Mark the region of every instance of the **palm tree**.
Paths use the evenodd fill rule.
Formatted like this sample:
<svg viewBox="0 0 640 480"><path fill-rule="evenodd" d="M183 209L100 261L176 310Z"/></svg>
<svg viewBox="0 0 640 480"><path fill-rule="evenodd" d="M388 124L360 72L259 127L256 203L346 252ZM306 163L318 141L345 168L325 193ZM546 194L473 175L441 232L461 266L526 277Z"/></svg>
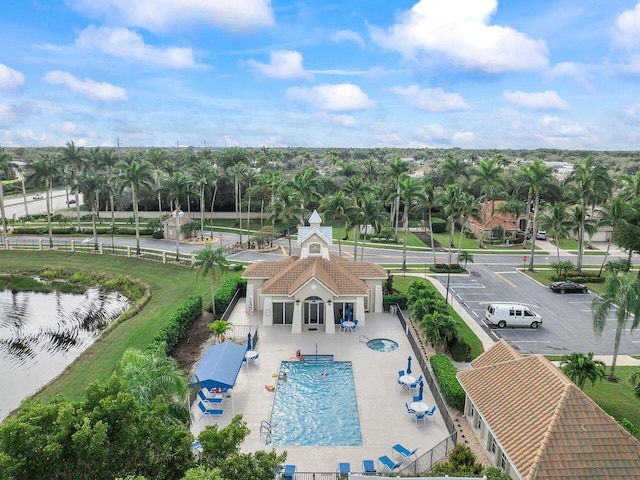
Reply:
<svg viewBox="0 0 640 480"><path fill-rule="evenodd" d="M502 168L495 156L489 160L480 159L473 173L474 180L474 184L480 184L482 194L484 201L481 223L481 229L479 241L479 247L484 248L485 225L488 217L488 203L492 196L493 187L501 182L500 175Z"/></svg>
<svg viewBox="0 0 640 480"><path fill-rule="evenodd" d="M442 314L436 311L424 316L422 320L421 324L426 340L429 341L436 350L441 346L446 347L449 343L458 338L458 327L456 322L451 316Z"/></svg>
<svg viewBox="0 0 640 480"><path fill-rule="evenodd" d="M2 235L3 240L6 240L7 232L7 226L4 199L4 192L2 184L3 178L13 178L13 167L12 158L10 154L4 150L4 148L0 147L0 215L2 218Z"/></svg>
<svg viewBox="0 0 640 480"><path fill-rule="evenodd" d="M343 191L337 191L332 195L324 197L324 198L320 205L320 209L324 216L330 215L330 218L340 221L343 217L345 220L345 236L348 236L348 218L347 213L352 204L350 200ZM342 256L341 244L342 236L338 235L339 256Z"/></svg>
<svg viewBox="0 0 640 480"><path fill-rule="evenodd" d="M187 398L188 384L185 374L178 366L176 361L170 357L160 348L153 350L148 349L143 351L133 348L128 348L124 353L118 367L117 372L132 395L140 404L150 407L159 395L169 407L165 421L174 424L189 425L190 419L190 410Z"/></svg>
<svg viewBox="0 0 640 480"><path fill-rule="evenodd" d="M469 171L469 164L465 162L462 158L455 156L447 155L440 167L440 171L444 179L444 184L447 185L460 183L469 178L468 169Z"/></svg>
<svg viewBox="0 0 640 480"><path fill-rule="evenodd" d="M633 387L636 398L640 399L640 370L637 370L631 373L629 380Z"/></svg>
<svg viewBox="0 0 640 480"><path fill-rule="evenodd" d="M604 330L609 312L614 308L617 321L613 357L609 380L615 380L615 369L622 332L625 328L630 316L634 317L630 327L631 332L637 328L640 322L640 279L633 279L623 272L618 272L609 276L605 282L603 295L594 297L592 304L593 331L599 339Z"/></svg>
<svg viewBox="0 0 640 480"><path fill-rule="evenodd" d="M448 253L448 266L451 267L451 262L455 224L456 219L460 216L461 208L460 200L463 192L460 185L455 184L453 185L448 185L440 197L439 195L440 204L443 206L449 225L450 231Z"/></svg>
<svg viewBox="0 0 640 480"><path fill-rule="evenodd" d="M359 238L360 226L363 220L363 213L361 209L363 200L365 194L371 191L371 186L358 177L349 177L341 189L351 198L352 206L345 215L349 220L349 224L354 228L354 261L357 261L357 249Z"/></svg>
<svg viewBox="0 0 640 480"><path fill-rule="evenodd" d="M573 352L571 354L563 356L561 362L560 367L564 374L569 377L582 391L587 380L591 381L591 385L595 385L596 381L601 380L605 377L606 371L606 366L604 362L600 360L594 359L594 353L590 352L586 355L581 353Z"/></svg>
<svg viewBox="0 0 640 480"><path fill-rule="evenodd" d="M293 219L297 218L303 213L300 207L300 201L298 193L291 187L287 184L284 184L277 190L275 202L269 207L273 213L271 217L272 221L285 221L288 240L288 255L291 256L291 223Z"/></svg>
<svg viewBox="0 0 640 480"><path fill-rule="evenodd" d="M403 271L406 271L406 256L409 219L409 211L412 207L415 200L419 200L422 198L421 185L416 180L411 177L404 177L399 180L398 184L400 197L403 205L403 262L402 267Z"/></svg>
<svg viewBox="0 0 640 480"><path fill-rule="evenodd" d="M79 197L79 191L78 184L79 178L83 169L83 164L85 160L83 153L83 147L76 147L73 141L68 141L62 152L61 158L67 168L69 166L68 176L75 199L77 222L77 230L81 232L81 223Z"/></svg>
<svg viewBox="0 0 640 480"><path fill-rule="evenodd" d="M228 263L225 257L226 247L220 247L216 249L212 249L211 244L207 243L202 250L197 251L194 264L192 268L198 268L196 275L196 280L202 275L209 275L211 280L211 291L212 309L214 316L216 315L215 300L215 289L222 276L228 272Z"/></svg>
<svg viewBox="0 0 640 480"><path fill-rule="evenodd" d="M29 173L28 172L29 181L35 183L44 185L47 211L47 219L49 243L49 247L53 248L51 221L51 195L53 180L61 169L58 159L50 154L41 154L38 160L28 165Z"/></svg>
<svg viewBox="0 0 640 480"><path fill-rule="evenodd" d="M603 225L610 226L611 230L605 255L600 268L598 276L601 276L605 264L610 251L610 247L615 233L616 227L622 223L627 221L634 217L637 213L634 208L634 206L625 200L621 195L617 195L605 204L603 208L600 212L601 218L598 224Z"/></svg>
<svg viewBox="0 0 640 480"><path fill-rule="evenodd" d="M394 238L397 242L398 224L400 205L400 187L399 180L406 175L409 170L409 166L406 161L405 163L399 155L393 156L393 158L389 166L389 174L390 180L396 184L396 190L390 213L390 223L394 230Z"/></svg>
<svg viewBox="0 0 640 480"><path fill-rule="evenodd" d="M546 204L543 208L544 213L541 217L541 225L543 229L552 231L556 243L557 257L557 261L560 262L559 249L559 240L568 233L571 225L570 216L567 209L569 207L563 202L554 202L551 204Z"/></svg>
<svg viewBox="0 0 640 480"><path fill-rule="evenodd" d="M158 211L162 212L162 199L160 186L164 168L168 161L168 155L166 151L156 147L150 150L147 155L148 161L153 167L153 173L154 189L157 193L158 207Z"/></svg>
<svg viewBox="0 0 640 480"><path fill-rule="evenodd" d="M149 187L152 183L153 179L152 172L152 165L146 161L142 160L137 152L131 152L123 159L116 164L116 169L120 171L120 177L122 181L122 188L129 187L131 191L132 203L134 217L136 236L136 255L140 255L140 241L139 222L138 201L140 190L144 187Z"/></svg>
<svg viewBox="0 0 640 480"><path fill-rule="evenodd" d="M241 214L242 196L242 188L241 181L245 176L248 168L243 162L236 162L230 170L230 172L234 180L234 203L236 216L236 220L239 226L239 243L242 244L242 218Z"/></svg>
<svg viewBox="0 0 640 480"><path fill-rule="evenodd" d="M91 208L94 249L96 252L98 249L98 236L96 222L98 208L99 192L103 189L106 182L105 176L101 173L97 173L91 169L87 169L87 172L80 176L78 184L80 189L83 193Z"/></svg>
<svg viewBox="0 0 640 480"><path fill-rule="evenodd" d="M179 262L179 246L181 227L181 222L180 218L181 208L180 197L185 196L190 194L191 180L193 180L181 171L176 171L169 177L164 180L161 185L161 191L166 192L173 209L172 215L175 221L176 245L176 261Z"/></svg>
<svg viewBox="0 0 640 480"><path fill-rule="evenodd" d="M474 258L472 254L471 254L467 251L462 251L458 253L458 257L457 260L459 264L462 260L464 263L463 268L464 266L465 270L468 262L474 263Z"/></svg>
<svg viewBox="0 0 640 480"><path fill-rule="evenodd" d="M459 201L459 216L462 217L458 248L457 250L458 254L458 258L457 262L459 263L459 257L461 250L462 242L464 234L464 229L469 217L479 218L479 200L474 197L470 192L462 191L458 199Z"/></svg>
<svg viewBox="0 0 640 480"><path fill-rule="evenodd" d="M204 237L204 228L205 206L205 195L207 186L213 183L214 171L215 169L209 160L204 155L196 164L192 166L192 175L194 182L194 186L198 188L200 197L200 229L203 239Z"/></svg>
<svg viewBox="0 0 640 480"><path fill-rule="evenodd" d="M437 190L432 182L423 177L424 181L422 194L423 196L423 207L427 212L429 232L434 268L437 262L433 235L432 220L432 213L438 202L437 196L436 194Z"/></svg>
<svg viewBox="0 0 640 480"><path fill-rule="evenodd" d="M106 168L106 183L109 195L109 200L111 215L111 228L113 229L115 225L115 205L114 199L115 183L116 181L114 173L114 168L118 161L117 153L112 149L105 150L102 150L100 159L99 160L99 168Z"/></svg>
<svg viewBox="0 0 640 480"><path fill-rule="evenodd" d="M371 225L374 231L378 231L380 223L385 221L386 214L383 209L378 195L374 193L366 193L362 200L361 208L363 223L366 226ZM364 255L365 241L363 241L361 247L361 254L360 259L364 262Z"/></svg>
<svg viewBox="0 0 640 480"><path fill-rule="evenodd" d="M502 203L497 207L496 211L501 214L510 215L513 219L513 234L514 244L517 234L518 226L518 222L520 217L525 211L525 203L521 200L517 198L509 198L506 202Z"/></svg>

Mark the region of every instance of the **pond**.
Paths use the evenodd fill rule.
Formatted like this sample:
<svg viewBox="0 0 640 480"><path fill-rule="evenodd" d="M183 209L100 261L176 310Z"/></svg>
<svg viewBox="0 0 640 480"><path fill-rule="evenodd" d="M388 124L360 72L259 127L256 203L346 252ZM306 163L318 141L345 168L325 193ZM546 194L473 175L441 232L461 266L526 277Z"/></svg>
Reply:
<svg viewBox="0 0 640 480"><path fill-rule="evenodd" d="M129 300L117 292L104 292L92 287L81 294L47 293L0 291L0 421L8 416L11 411L19 406L22 399L33 393L57 376L97 339L103 329L112 321L129 308Z"/></svg>

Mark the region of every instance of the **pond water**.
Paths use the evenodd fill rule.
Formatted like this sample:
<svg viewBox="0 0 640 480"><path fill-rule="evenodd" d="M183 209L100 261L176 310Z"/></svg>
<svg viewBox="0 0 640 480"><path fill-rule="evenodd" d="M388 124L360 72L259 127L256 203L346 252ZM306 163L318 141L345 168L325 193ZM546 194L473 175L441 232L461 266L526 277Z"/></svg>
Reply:
<svg viewBox="0 0 640 480"><path fill-rule="evenodd" d="M31 394L57 376L97 339L103 329L112 321L129 308L128 299L117 292L105 292L92 288L80 294L47 293L0 291L0 420L4 419L11 411L19 406L22 399Z"/></svg>

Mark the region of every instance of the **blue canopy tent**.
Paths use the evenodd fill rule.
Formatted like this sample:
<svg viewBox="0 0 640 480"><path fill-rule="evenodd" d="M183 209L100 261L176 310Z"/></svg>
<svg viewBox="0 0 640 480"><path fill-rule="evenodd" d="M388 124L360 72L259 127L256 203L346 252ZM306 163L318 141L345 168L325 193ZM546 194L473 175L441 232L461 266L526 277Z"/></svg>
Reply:
<svg viewBox="0 0 640 480"><path fill-rule="evenodd" d="M199 386L207 389L218 388L224 388L231 389L235 384L239 372L244 360L246 351L246 347L232 342L224 342L209 347L197 367L195 372L189 381L189 386Z"/></svg>

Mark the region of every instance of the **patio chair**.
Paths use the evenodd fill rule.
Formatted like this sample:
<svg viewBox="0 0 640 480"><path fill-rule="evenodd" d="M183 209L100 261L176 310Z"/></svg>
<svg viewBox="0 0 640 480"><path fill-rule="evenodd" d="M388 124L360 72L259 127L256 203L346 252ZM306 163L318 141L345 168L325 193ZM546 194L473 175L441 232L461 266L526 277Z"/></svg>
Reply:
<svg viewBox="0 0 640 480"><path fill-rule="evenodd" d="M344 334L345 333L347 328L344 324L345 320L344 318L340 318L340 323L339 332Z"/></svg>
<svg viewBox="0 0 640 480"><path fill-rule="evenodd" d="M409 390L412 391L417 391L421 382L423 382L423 375L420 375L416 381L408 386Z"/></svg>
<svg viewBox="0 0 640 480"><path fill-rule="evenodd" d="M391 472L397 469L401 466L402 463L393 461L390 457L384 455L378 458L378 462L382 464L389 472Z"/></svg>
<svg viewBox="0 0 640 480"><path fill-rule="evenodd" d="M284 469L280 477L284 480L293 480L296 472L297 467L298 466L289 464L284 466Z"/></svg>
<svg viewBox="0 0 640 480"><path fill-rule="evenodd" d="M370 459L367 459L362 461L363 468L363 473L376 473L376 470L374 461Z"/></svg>
<svg viewBox="0 0 640 480"><path fill-rule="evenodd" d="M408 404L409 403L405 402L406 412L406 414L413 415L415 414L415 410L411 409Z"/></svg>
<svg viewBox="0 0 640 480"><path fill-rule="evenodd" d="M407 459L412 456L415 455L419 447L411 451L402 445L401 444L397 444L392 447L392 450L396 453L401 457L407 458Z"/></svg>
<svg viewBox="0 0 640 480"><path fill-rule="evenodd" d="M208 415L213 417L218 416L222 416L224 410L220 409L210 409L205 406L202 402L203 401L198 401L198 406L203 415Z"/></svg>
<svg viewBox="0 0 640 480"><path fill-rule="evenodd" d="M198 440L197 440L192 443L192 449L194 452L194 454L198 454L202 453L203 449L203 447L200 441Z"/></svg>
<svg viewBox="0 0 640 480"><path fill-rule="evenodd" d="M354 325L350 328L352 334L358 331L358 320L356 319L354 320L353 321Z"/></svg>
<svg viewBox="0 0 640 480"><path fill-rule="evenodd" d="M342 479L342 476L346 476L351 472L350 463L348 462L340 462L338 465L338 472Z"/></svg>
<svg viewBox="0 0 640 480"><path fill-rule="evenodd" d="M416 424L417 425L426 425L426 419L425 421L426 416L425 413L415 413L414 416Z"/></svg>
<svg viewBox="0 0 640 480"><path fill-rule="evenodd" d="M412 402L414 403L417 402L421 402L423 400L422 396L418 395L419 396L413 396Z"/></svg>
<svg viewBox="0 0 640 480"><path fill-rule="evenodd" d="M199 396L201 402L204 402L210 405L214 404L218 405L222 403L223 399L222 396L218 396L212 397L205 395L207 394L203 392L203 389L202 389L198 391L198 398Z"/></svg>
<svg viewBox="0 0 640 480"><path fill-rule="evenodd" d="M424 413L428 416L433 416L436 410L436 406L434 405L431 409Z"/></svg>

